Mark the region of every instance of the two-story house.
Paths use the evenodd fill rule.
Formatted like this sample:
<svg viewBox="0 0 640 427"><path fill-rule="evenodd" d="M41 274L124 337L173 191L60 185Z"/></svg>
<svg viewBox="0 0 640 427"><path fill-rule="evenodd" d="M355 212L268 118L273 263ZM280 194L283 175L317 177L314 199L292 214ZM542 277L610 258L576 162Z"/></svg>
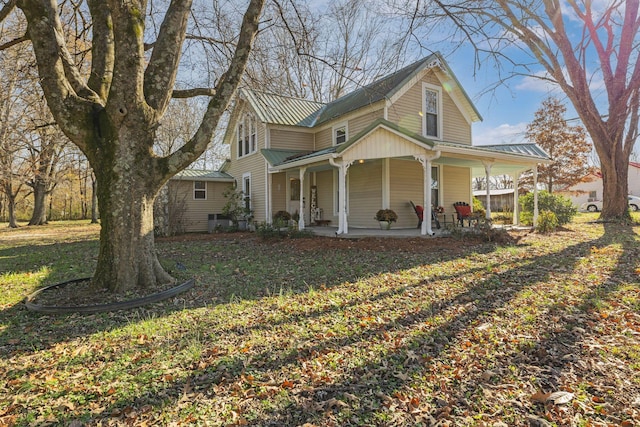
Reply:
<svg viewBox="0 0 640 427"><path fill-rule="evenodd" d="M395 227L416 227L416 216L409 201L425 206L429 220L429 206L442 206L451 213L456 201L471 202L473 196L471 183L474 176L509 174L516 180L521 173L547 161L547 154L534 144L472 146L472 124L482 118L440 54L436 53L327 104L246 89L239 90L224 140L230 147L230 158L220 171L227 180L230 176L249 199L257 221L270 221L274 213L281 210L300 214L300 228L321 220L337 226L339 234L348 233L350 227L363 228L378 227L373 215L381 208L390 208L397 212L399 218ZM422 223L422 234L431 234L431 220Z"/></svg>

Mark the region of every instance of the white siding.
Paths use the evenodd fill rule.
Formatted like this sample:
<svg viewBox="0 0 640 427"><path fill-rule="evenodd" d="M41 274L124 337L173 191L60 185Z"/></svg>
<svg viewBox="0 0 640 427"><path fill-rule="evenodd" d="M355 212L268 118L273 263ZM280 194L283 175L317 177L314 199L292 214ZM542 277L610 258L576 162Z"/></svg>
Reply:
<svg viewBox="0 0 640 427"><path fill-rule="evenodd" d="M422 135L422 118L420 115L424 108L422 105L422 82L434 85L441 86L440 82L431 71L424 78L413 86L388 108L388 120L395 123L411 131ZM450 96L445 90L442 91L443 117L443 140L460 143L471 144L471 127Z"/></svg>
<svg viewBox="0 0 640 427"><path fill-rule="evenodd" d="M374 218L377 211L382 208L382 161L378 160L368 161L363 164L354 164L348 170L349 202L349 214L348 221L350 227L378 227L378 223Z"/></svg>
<svg viewBox="0 0 640 427"><path fill-rule="evenodd" d="M179 207L174 213L173 217L169 221L177 221L181 223L181 229L186 232L204 232L208 231L208 214L221 213L226 201L222 195L223 191L231 184L216 182L206 182L207 198L204 200L193 198L193 181L169 181L169 193L170 203L177 203Z"/></svg>
<svg viewBox="0 0 640 427"><path fill-rule="evenodd" d="M330 170L322 171L316 173L316 180L318 209L320 207L323 211L323 219L332 221L332 225L337 226L338 224L338 217L333 215L336 210L337 212L337 206L335 206L334 177L335 169Z"/></svg>
<svg viewBox="0 0 640 427"><path fill-rule="evenodd" d="M443 196L442 206L444 207L447 214L454 212L453 203L460 201L463 201L471 204L472 200L471 183L471 172L469 168L449 166L444 166L443 171L443 181L440 190L442 192Z"/></svg>
<svg viewBox="0 0 640 427"><path fill-rule="evenodd" d="M398 221L393 227L406 228L417 227L418 219L414 211L409 202L412 201L417 205L423 205L423 169L421 164L415 160L407 160L391 159L390 164L390 208L398 214Z"/></svg>
<svg viewBox="0 0 640 427"><path fill-rule="evenodd" d="M314 137L313 133L309 133L296 131L291 131L280 129L270 129L270 148L276 149L303 150L313 151L314 147Z"/></svg>

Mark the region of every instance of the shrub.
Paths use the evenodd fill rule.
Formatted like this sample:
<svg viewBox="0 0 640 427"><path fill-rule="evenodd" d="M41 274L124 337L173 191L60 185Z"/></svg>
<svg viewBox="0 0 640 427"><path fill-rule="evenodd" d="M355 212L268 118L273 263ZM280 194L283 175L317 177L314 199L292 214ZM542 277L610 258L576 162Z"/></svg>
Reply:
<svg viewBox="0 0 640 427"><path fill-rule="evenodd" d="M267 239L279 237L283 237L285 233L281 233L279 224L275 223L274 224L270 224L266 222L262 222L256 225L256 233L259 237L263 239Z"/></svg>
<svg viewBox="0 0 640 427"><path fill-rule="evenodd" d="M477 197L473 197L472 202L472 206L473 212L479 215L480 216L485 217L486 215L486 211L483 204L482 203Z"/></svg>
<svg viewBox="0 0 640 427"><path fill-rule="evenodd" d="M546 191L542 191L538 193L538 206L539 212L547 210L554 213L556 217L559 226L569 223L577 213L577 209L568 198L560 195L550 193ZM519 198L519 202L522 207L521 220L524 224L533 225L533 219L534 193L529 193Z"/></svg>
<svg viewBox="0 0 640 427"><path fill-rule="evenodd" d="M538 221L536 227L536 231L540 233L548 233L552 232L556 230L558 226L558 221L556 216L552 211L544 210L539 213Z"/></svg>
<svg viewBox="0 0 640 427"><path fill-rule="evenodd" d="M285 225L288 221L292 219L292 217L290 213L286 211L282 210L280 210L275 213L273 217L273 222L285 223Z"/></svg>

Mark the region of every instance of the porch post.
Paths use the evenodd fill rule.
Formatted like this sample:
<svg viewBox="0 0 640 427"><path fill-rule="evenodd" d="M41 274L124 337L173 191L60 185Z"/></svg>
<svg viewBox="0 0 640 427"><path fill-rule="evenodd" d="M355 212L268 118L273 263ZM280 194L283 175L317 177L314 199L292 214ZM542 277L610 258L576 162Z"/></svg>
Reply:
<svg viewBox="0 0 640 427"><path fill-rule="evenodd" d="M343 160L337 161L331 158L330 157L329 163L333 166L338 168L338 191L339 195L338 206L338 211L339 225L337 234L348 234L348 227L346 211L346 202L347 198L346 189L346 177L348 169L353 162L344 162Z"/></svg>
<svg viewBox="0 0 640 427"><path fill-rule="evenodd" d="M537 226L538 214L538 194L537 181L538 175L537 164L536 164L533 169L533 175L534 197L534 203L533 222L533 226L536 227Z"/></svg>
<svg viewBox="0 0 640 427"><path fill-rule="evenodd" d="M520 171L514 173L513 178L514 193L513 200L513 217L512 221L513 225L519 225L519 200L518 193L519 183Z"/></svg>
<svg viewBox="0 0 640 427"><path fill-rule="evenodd" d="M491 220L491 211L490 188L490 173L492 166L493 162L488 162L482 161L485 169L486 191L486 214L485 216L487 220Z"/></svg>
<svg viewBox="0 0 640 427"><path fill-rule="evenodd" d="M431 194L432 176L431 178L432 161L440 157L441 152L437 150L435 154L430 156L426 155L421 155L413 156L423 165L423 199L424 201L423 218L421 230L421 235L433 235L435 234L432 229L432 205Z"/></svg>
<svg viewBox="0 0 640 427"><path fill-rule="evenodd" d="M300 202L299 212L298 230L304 230L305 226L304 217L304 178L306 171L306 167L301 167L299 171L300 185L299 204Z"/></svg>
<svg viewBox="0 0 640 427"><path fill-rule="evenodd" d="M519 225L520 221L519 214L520 214L519 197L518 191L519 185L519 181L521 174L527 171L529 169L524 169L515 172L513 176L514 180L513 184L514 188L514 198L513 221L513 225Z"/></svg>

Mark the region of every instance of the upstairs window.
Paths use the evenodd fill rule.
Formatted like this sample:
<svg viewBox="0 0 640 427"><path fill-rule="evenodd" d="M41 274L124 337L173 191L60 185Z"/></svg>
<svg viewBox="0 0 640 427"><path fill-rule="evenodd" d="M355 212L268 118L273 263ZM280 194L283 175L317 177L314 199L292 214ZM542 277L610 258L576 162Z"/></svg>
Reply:
<svg viewBox="0 0 640 427"><path fill-rule="evenodd" d="M194 200L206 200L207 196L206 182L202 181L194 181L194 187L193 185L194 193Z"/></svg>
<svg viewBox="0 0 640 427"><path fill-rule="evenodd" d="M238 158L257 152L257 130L256 119L253 114L245 114L239 121L237 127L237 138Z"/></svg>
<svg viewBox="0 0 640 427"><path fill-rule="evenodd" d="M423 119L423 127L425 136L429 137L442 138L441 131L441 90L437 87L425 84L424 86L423 99L424 110Z"/></svg>
<svg viewBox="0 0 640 427"><path fill-rule="evenodd" d="M348 131L346 122L333 127L333 135L334 145L339 145L344 143L347 139L347 135Z"/></svg>

